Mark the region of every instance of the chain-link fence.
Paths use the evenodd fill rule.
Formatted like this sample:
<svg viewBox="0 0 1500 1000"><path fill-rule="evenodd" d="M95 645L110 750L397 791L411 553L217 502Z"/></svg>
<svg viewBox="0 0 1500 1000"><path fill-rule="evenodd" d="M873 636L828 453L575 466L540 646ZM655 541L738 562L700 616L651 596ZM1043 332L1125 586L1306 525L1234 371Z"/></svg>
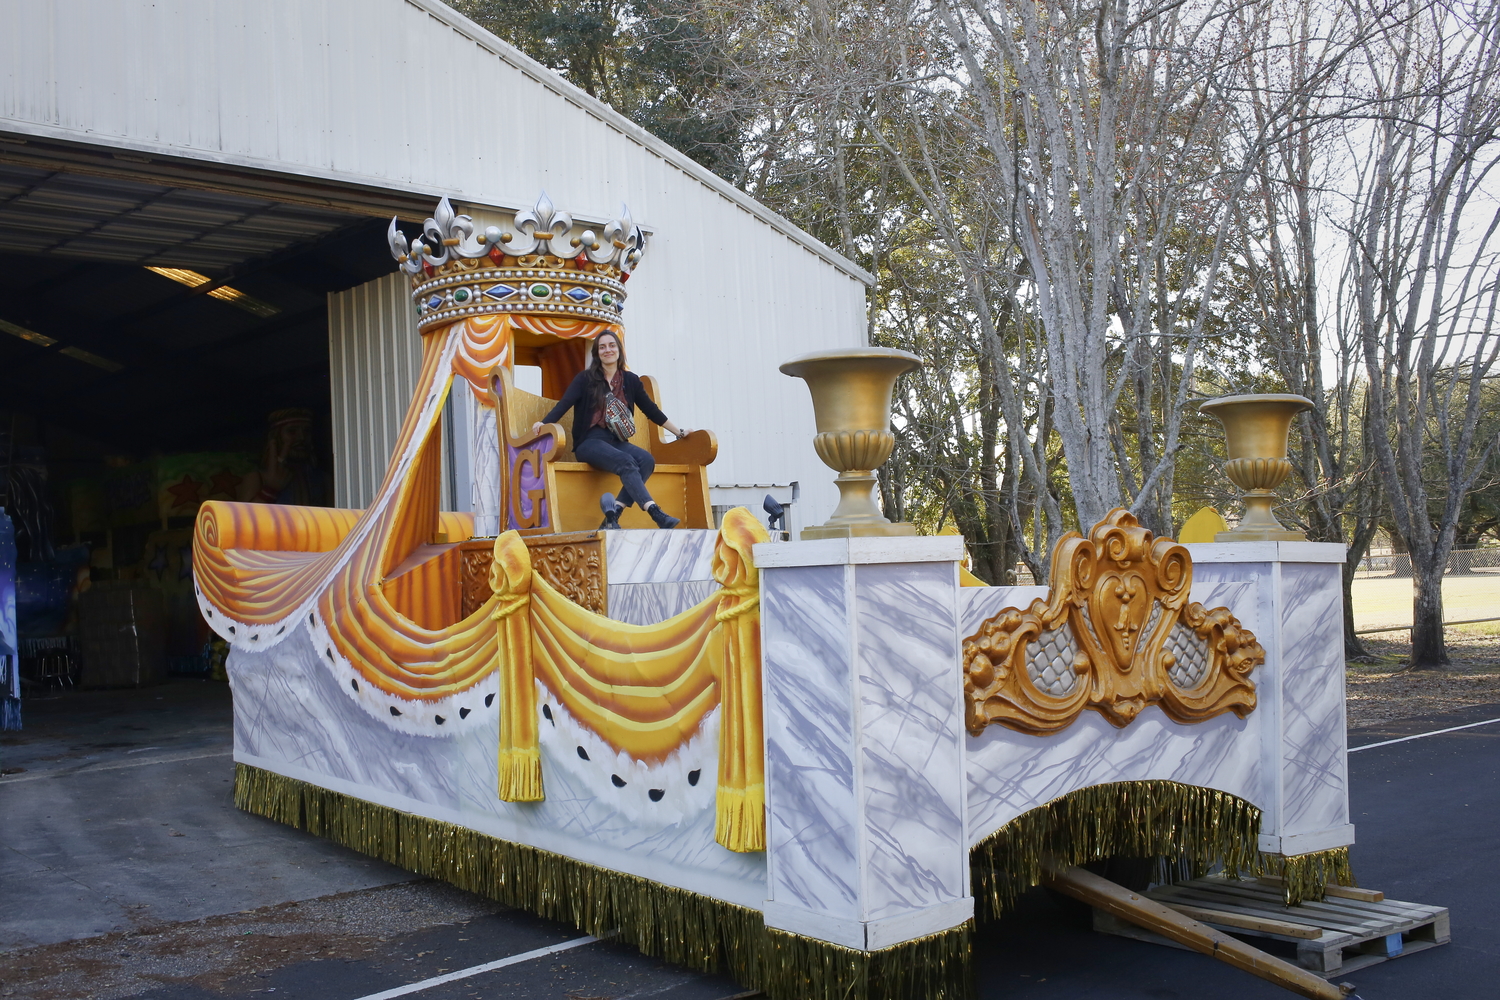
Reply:
<svg viewBox="0 0 1500 1000"><path fill-rule="evenodd" d="M1471 549L1456 549L1451 552L1445 570L1445 575L1500 574L1500 547ZM1356 572L1356 578L1388 577L1393 578L1408 578L1412 576L1410 555L1406 553L1382 552L1376 551L1368 554L1362 559Z"/></svg>
<svg viewBox="0 0 1500 1000"><path fill-rule="evenodd" d="M1456 549L1450 553L1444 575L1476 575L1491 574L1497 576L1497 586L1500 586L1500 546L1474 549ZM1411 556L1407 553L1395 553L1388 551L1371 551L1361 561L1355 574L1356 578L1376 578L1411 579ZM1018 563L1015 572L1015 585L1029 586L1035 583L1030 572L1024 565Z"/></svg>

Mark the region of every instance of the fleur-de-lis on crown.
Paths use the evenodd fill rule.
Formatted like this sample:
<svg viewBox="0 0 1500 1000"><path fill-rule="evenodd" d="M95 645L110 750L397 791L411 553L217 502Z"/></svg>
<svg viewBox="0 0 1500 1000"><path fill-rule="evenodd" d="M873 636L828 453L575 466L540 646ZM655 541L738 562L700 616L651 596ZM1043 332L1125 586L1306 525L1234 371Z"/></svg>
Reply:
<svg viewBox="0 0 1500 1000"><path fill-rule="evenodd" d="M409 246L403 232L397 228L397 217L392 217L387 236L392 255L401 265L402 270L409 274L418 274L424 262L435 267L447 262L453 254L471 258L482 256L486 251L484 245L474 238L474 223L470 216L455 213L449 200L445 195L440 201L433 216L425 220L422 237Z"/></svg>
<svg viewBox="0 0 1500 1000"><path fill-rule="evenodd" d="M474 224L471 216L455 214L449 199L445 196L441 199L433 216L424 222L424 238L428 244L422 258L433 267L446 263L452 250L462 257L472 258L482 256L486 251L482 243L474 239Z"/></svg>
<svg viewBox="0 0 1500 1000"><path fill-rule="evenodd" d="M570 213L558 211L544 190L533 208L516 212L513 218L515 233L505 233L493 225L477 238L472 216L456 214L447 196L441 199L432 218L426 219L421 236L409 244L393 216L386 236L392 255L406 274L417 275L425 264L436 267L446 263L453 257L480 258L498 247L509 256L521 256L540 252L563 258L579 251L595 264L615 264L625 273L632 271L644 253L647 234L634 223L627 205L622 204L617 218L604 225L602 240L590 229L571 239L567 238L575 223Z"/></svg>
<svg viewBox="0 0 1500 1000"><path fill-rule="evenodd" d="M546 252L559 256L568 256L566 238L573 225L573 219L569 213L557 211L546 192L542 192L533 209L517 212L513 220L517 233L508 238L501 237L507 253L519 256L535 252L540 245L547 244Z"/></svg>
<svg viewBox="0 0 1500 1000"><path fill-rule="evenodd" d="M581 244L589 260L597 264L618 263L623 271L631 271L644 251L645 235L634 223L628 206L622 203L618 217L604 226L604 238L601 243L592 231L585 231L575 245Z"/></svg>

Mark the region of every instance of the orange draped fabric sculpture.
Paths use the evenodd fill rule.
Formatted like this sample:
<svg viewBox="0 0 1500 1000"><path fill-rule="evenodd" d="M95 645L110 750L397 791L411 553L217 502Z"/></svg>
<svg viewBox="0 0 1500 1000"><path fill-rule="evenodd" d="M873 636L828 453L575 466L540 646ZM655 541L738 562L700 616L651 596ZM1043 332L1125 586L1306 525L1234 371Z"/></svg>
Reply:
<svg viewBox="0 0 1500 1000"><path fill-rule="evenodd" d="M420 546L444 534L452 542L472 535L471 519L467 515L438 512L441 414L455 374L460 375L482 403L489 401L487 378L492 368L509 362L512 337L544 323L550 335L587 338L610 325L594 321L505 315L471 317L437 329L423 336L423 357L416 391L397 438L392 461L370 507L363 512L212 501L202 506L194 537L194 570L202 609L207 617L223 616L232 645L267 649L293 623L312 613L319 631L327 634L332 657L348 664L360 679L391 695L417 701L442 699L473 685L491 669L495 654L492 600L463 620L437 628L422 627L388 592L387 577Z"/></svg>
<svg viewBox="0 0 1500 1000"><path fill-rule="evenodd" d="M499 797L510 802L543 799L535 682L540 680L582 724L642 762L659 763L691 739L709 712L721 706L717 840L736 851L764 849L764 799L757 585L750 546L767 538L763 527L744 509L727 514L712 568L722 589L694 608L655 626L631 626L599 617L574 604L533 573L524 543L511 532L496 541L491 598L462 620L430 627L437 611L415 605L429 588L395 585L404 564L442 537L449 544L472 536L471 515L438 512L440 423L445 399L457 375L486 403L488 373L509 360L516 335L588 338L608 325L594 321L503 315L469 317L426 332L420 378L385 477L367 511L213 502L203 505L194 536L194 567L201 609L237 647L266 650L305 621L330 667L347 669L359 697L385 695L387 710L362 702L377 718L399 728L417 726L419 714L409 703L428 706L422 718L455 725L443 705L486 679L501 663Z"/></svg>

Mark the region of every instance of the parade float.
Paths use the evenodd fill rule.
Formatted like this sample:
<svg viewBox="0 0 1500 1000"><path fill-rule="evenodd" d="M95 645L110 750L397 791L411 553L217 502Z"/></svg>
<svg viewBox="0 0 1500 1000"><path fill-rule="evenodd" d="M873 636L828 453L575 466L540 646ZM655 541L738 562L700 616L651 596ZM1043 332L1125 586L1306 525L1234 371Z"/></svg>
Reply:
<svg viewBox="0 0 1500 1000"><path fill-rule="evenodd" d="M1123 510L1057 546L1047 587L960 586L961 537L923 537L882 517L872 500L873 472L889 455L891 386L918 359L878 348L794 358L782 370L809 383L817 413L816 450L837 473L842 502L828 522L779 542L743 507L713 522L705 470L718 451L708 430L669 443L643 418L635 441L658 459L651 491L683 527L658 532L636 511L619 531L597 531L598 497L616 481L574 460L565 427L532 428L583 365L589 338L621 325L627 283L647 247L626 212L599 233L584 230L545 198L484 233L443 202L415 241L390 226L391 252L410 279L423 350L420 378L382 484L365 511L209 501L195 524L194 576L201 613L232 650L237 805L399 865L697 969L720 971L773 997L965 997L971 990L971 935L1032 887L1087 862L1113 857L1158 859L1161 880L1220 872L1275 876L1289 904L1349 879L1340 574L1344 551L1254 520L1215 543L1188 546L1154 536ZM1260 498L1285 476L1286 425L1295 406L1234 408L1218 411L1230 430L1231 476ZM483 415L473 460L480 488L472 514L440 511L441 412L451 392L471 392ZM542 368L540 396L515 387L517 362Z"/></svg>

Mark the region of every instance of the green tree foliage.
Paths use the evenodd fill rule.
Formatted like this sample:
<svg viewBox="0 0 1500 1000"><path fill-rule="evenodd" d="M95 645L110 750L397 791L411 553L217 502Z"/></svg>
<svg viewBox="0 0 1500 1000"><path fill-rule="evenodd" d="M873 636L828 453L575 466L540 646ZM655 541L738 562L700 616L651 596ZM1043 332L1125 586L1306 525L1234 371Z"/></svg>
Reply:
<svg viewBox="0 0 1500 1000"><path fill-rule="evenodd" d="M742 184L745 170L741 158L746 121L722 98L738 86L735 71L695 13L699 5L688 0L451 0L450 6L724 178Z"/></svg>

